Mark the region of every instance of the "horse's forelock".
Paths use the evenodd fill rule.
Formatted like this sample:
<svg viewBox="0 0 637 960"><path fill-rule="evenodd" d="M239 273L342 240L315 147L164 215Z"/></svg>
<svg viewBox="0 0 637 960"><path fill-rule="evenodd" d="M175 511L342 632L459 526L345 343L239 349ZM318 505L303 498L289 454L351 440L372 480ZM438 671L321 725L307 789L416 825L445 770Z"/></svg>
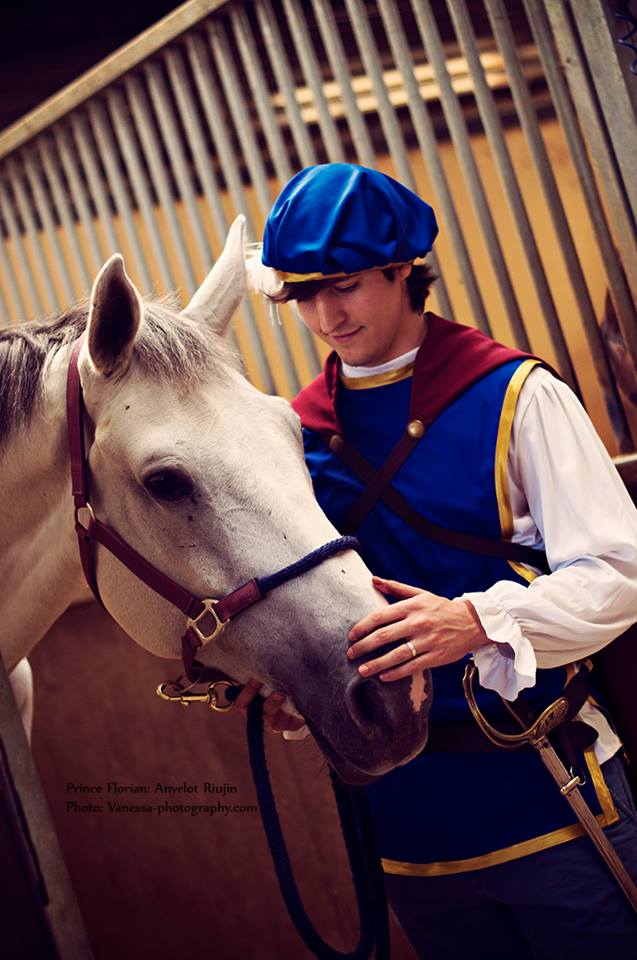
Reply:
<svg viewBox="0 0 637 960"><path fill-rule="evenodd" d="M61 348L75 341L86 328L88 316L88 302L78 304L66 313L48 320L28 322L0 330L0 448L15 429L27 426L42 396L43 371L47 360ZM144 320L134 346L133 363L139 372L159 382L165 381L188 386L200 383L209 376L211 371L220 374L238 367L239 360L227 343L206 328L181 315L168 299L144 301Z"/></svg>

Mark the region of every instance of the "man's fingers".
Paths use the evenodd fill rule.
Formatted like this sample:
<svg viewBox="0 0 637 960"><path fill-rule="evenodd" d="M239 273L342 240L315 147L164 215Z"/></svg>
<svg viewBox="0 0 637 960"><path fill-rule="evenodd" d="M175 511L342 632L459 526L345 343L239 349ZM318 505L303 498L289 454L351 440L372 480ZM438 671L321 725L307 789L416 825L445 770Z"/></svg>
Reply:
<svg viewBox="0 0 637 960"><path fill-rule="evenodd" d="M351 644L347 651L347 657L351 660L355 659L396 641L407 639L414 633L414 626L408 617L391 623L372 632ZM387 654L391 657L395 650Z"/></svg>
<svg viewBox="0 0 637 960"><path fill-rule="evenodd" d="M376 630L388 624L395 623L400 620L405 616L405 611L399 602L374 611L356 623L351 629L348 635L348 641L353 642L367 636Z"/></svg>
<svg viewBox="0 0 637 960"><path fill-rule="evenodd" d="M401 644L394 649L379 657L368 661L357 668L361 675L366 677L381 673L413 662L417 660L424 651L418 647L423 644L413 646L417 651L416 657L413 656L413 652L410 646L406 642ZM410 670L407 672L414 672Z"/></svg>
<svg viewBox="0 0 637 960"><path fill-rule="evenodd" d="M286 698L285 694L277 692L272 693L265 699L263 708L264 720L265 721L271 720L279 711Z"/></svg>
<svg viewBox="0 0 637 960"><path fill-rule="evenodd" d="M383 593L403 599L406 599L417 595L426 592L420 588L416 587L393 580L389 580L375 576L372 579L373 586Z"/></svg>
<svg viewBox="0 0 637 960"><path fill-rule="evenodd" d="M413 658L397 667L384 671L379 674L379 679L384 682L389 682L401 679L435 666L435 662L432 663L432 655L428 652L423 655Z"/></svg>
<svg viewBox="0 0 637 960"><path fill-rule="evenodd" d="M249 704L254 698L261 688L263 684L252 678L250 678L243 687L243 688L235 700L235 704L244 715L247 711L247 708Z"/></svg>
<svg viewBox="0 0 637 960"><path fill-rule="evenodd" d="M271 729L275 732L280 733L286 731L294 731L298 730L305 725L305 722L299 718L288 714L281 710L271 719Z"/></svg>

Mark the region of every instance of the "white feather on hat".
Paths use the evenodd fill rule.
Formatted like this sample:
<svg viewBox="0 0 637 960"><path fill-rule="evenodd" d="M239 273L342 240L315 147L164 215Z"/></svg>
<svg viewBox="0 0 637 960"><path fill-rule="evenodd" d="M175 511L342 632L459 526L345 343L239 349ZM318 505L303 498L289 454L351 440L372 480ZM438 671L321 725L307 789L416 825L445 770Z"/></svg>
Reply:
<svg viewBox="0 0 637 960"><path fill-rule="evenodd" d="M276 270L263 264L262 259L262 243L251 243L246 245L245 252L245 261L248 287L251 291L268 296L274 296L282 289L284 282Z"/></svg>

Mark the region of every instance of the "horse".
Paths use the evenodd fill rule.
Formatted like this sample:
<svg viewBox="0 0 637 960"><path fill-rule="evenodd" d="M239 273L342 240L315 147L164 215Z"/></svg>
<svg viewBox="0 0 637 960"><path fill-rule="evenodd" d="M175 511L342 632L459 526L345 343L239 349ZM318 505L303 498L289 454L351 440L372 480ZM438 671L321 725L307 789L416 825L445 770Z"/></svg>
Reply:
<svg viewBox="0 0 637 960"><path fill-rule="evenodd" d="M65 409L66 372L74 345L84 335L77 363L86 412L84 425L93 511L149 562L197 597L220 597L251 578L289 564L338 535L316 503L304 458L299 420L286 400L259 392L245 377L225 335L235 310L245 295L245 222L241 216L232 224L221 256L182 312L165 300L142 298L127 274L122 256L114 254L97 274L89 301L53 319L23 323L0 332L0 534L3 546L0 567L1 653L24 705L29 676L25 658L59 616L87 594L76 538ZM271 592L262 602L247 610L201 650L199 660L244 683L251 676L263 683L262 692L281 691L288 697L283 708L304 718L330 765L347 784L365 784L416 755L425 744L431 685L427 673L390 683L362 678L346 656L347 633L355 621L387 602L371 585L370 572L351 548ZM96 549L96 576L100 600L109 614L135 642L162 658L179 658L184 616L102 547Z"/></svg>

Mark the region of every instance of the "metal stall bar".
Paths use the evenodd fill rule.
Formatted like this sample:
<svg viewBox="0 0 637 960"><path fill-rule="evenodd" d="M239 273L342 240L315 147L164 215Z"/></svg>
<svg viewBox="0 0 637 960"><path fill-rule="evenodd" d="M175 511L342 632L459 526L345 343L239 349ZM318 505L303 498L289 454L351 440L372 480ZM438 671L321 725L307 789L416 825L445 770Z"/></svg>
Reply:
<svg viewBox="0 0 637 960"><path fill-rule="evenodd" d="M544 193L555 231L559 239L570 282L577 301L583 326L596 367L603 370L606 362L600 343L593 307L552 169L540 131L538 123L518 60L513 36L501 0L485 0L485 6L496 38L504 59L516 108L537 172Z"/></svg>
<svg viewBox="0 0 637 960"><path fill-rule="evenodd" d="M487 334L492 333L473 266L441 159L433 125L426 106L423 102L413 68L413 62L407 41L394 4L391 0L380 0L379 5L390 44L394 61L402 76L408 99L408 104L419 146L427 165L447 233L461 272L470 306L478 328Z"/></svg>
<svg viewBox="0 0 637 960"><path fill-rule="evenodd" d="M28 262L21 235L11 202L2 179L0 177L0 215L5 223L17 257L23 279L29 295L38 314L42 315L46 312L39 292L34 282L30 267ZM28 311L21 297L20 301L26 317Z"/></svg>
<svg viewBox="0 0 637 960"><path fill-rule="evenodd" d="M4 297L1 284L0 287L0 325L5 327L11 325L11 316Z"/></svg>
<svg viewBox="0 0 637 960"><path fill-rule="evenodd" d="M256 0L256 9L257 17L277 83L285 103L286 115L302 168L316 163L316 154L306 125L303 120L297 100L284 46L271 5L270 0Z"/></svg>
<svg viewBox="0 0 637 960"><path fill-rule="evenodd" d="M15 280L14 271L9 258L2 233L0 230L0 268L3 272L6 283L11 295L15 309L15 318L19 320L21 318L26 319L28 311L23 298L19 287ZM4 219L2 195L0 191L0 215ZM11 237L8 223L5 221L7 232Z"/></svg>
<svg viewBox="0 0 637 960"><path fill-rule="evenodd" d="M51 142L42 135L34 142L52 192L53 199L59 215L65 237L70 247L79 276L83 292L88 292L91 282L89 273L77 234L72 211L67 193L62 182Z"/></svg>
<svg viewBox="0 0 637 960"><path fill-rule="evenodd" d="M190 175L190 167L186 158L178 130L176 119L170 105L165 83L158 62L151 62L145 65L144 70L153 107L156 115L172 169L188 219L189 224L193 231L194 240L204 268L208 269L212 263L212 258L209 242L204 229Z"/></svg>
<svg viewBox="0 0 637 960"><path fill-rule="evenodd" d="M228 43L223 24L214 20L206 22L214 62L218 65L218 72L228 106L242 150L244 162L246 166L260 206L263 211L268 211L272 203L272 197L263 165L260 159L260 151L246 104L242 94L242 85Z"/></svg>
<svg viewBox="0 0 637 960"><path fill-rule="evenodd" d="M227 219L224 212L219 189L214 173L194 97L187 78L181 50L173 48L166 52L165 61L171 88L175 96L179 112L182 119L192 154L196 172L199 178L205 199L212 216L218 236L223 239L227 231Z"/></svg>
<svg viewBox="0 0 637 960"><path fill-rule="evenodd" d="M250 221L250 215L235 151L225 121L225 115L209 65L203 39L197 35L185 37L186 50L207 124L234 207ZM219 235L225 234L228 226L223 210L220 211ZM253 240L256 235L253 231Z"/></svg>
<svg viewBox="0 0 637 960"><path fill-rule="evenodd" d="M100 157L104 165L118 212L120 216L135 259L141 282L146 294L152 290L152 279L133 217L131 204L124 179L118 163L118 153L110 129L103 102L92 100L87 105L89 119L98 148Z"/></svg>
<svg viewBox="0 0 637 960"><path fill-rule="evenodd" d="M99 270L104 260L86 193L86 189L79 173L79 166L72 155L68 132L58 123L52 129L53 134L58 152L69 187L72 200L85 233L90 253L93 263L91 268L95 273Z"/></svg>
<svg viewBox="0 0 637 960"><path fill-rule="evenodd" d="M279 182L282 186L292 176L292 170L280 130L276 121L268 95L266 78L261 67L257 48L245 10L237 7L232 10L231 21L242 60L250 85ZM303 323L298 324L298 333L313 376L319 373L321 366L315 341L311 333Z"/></svg>
<svg viewBox="0 0 637 960"><path fill-rule="evenodd" d="M197 286L194 272L175 211L173 194L162 158L162 150L154 128L148 104L145 97L139 77L135 75L130 75L124 80L134 122L149 170L151 180L158 198L160 208L166 219L172 247L185 277L189 293L193 294Z"/></svg>
<svg viewBox="0 0 637 960"><path fill-rule="evenodd" d="M108 257L119 250L120 244L114 226L110 203L90 141L90 134L85 115L78 113L73 113L70 118L74 137L87 178L90 192L97 211L99 223L104 229L106 241L105 257Z"/></svg>
<svg viewBox="0 0 637 960"><path fill-rule="evenodd" d="M53 309L59 309L63 306L60 302L56 293L52 278L30 204L26 193L16 161L14 156L7 159L7 169L9 173L9 179L15 195L18 210L26 231L36 262L39 275L47 296Z"/></svg>
<svg viewBox="0 0 637 960"><path fill-rule="evenodd" d="M632 209L633 223L637 220L637 179L635 175L635 159L637 155L637 119L618 58L616 43L610 31L605 11L600 0L571 0L571 6L592 76L596 78L596 92L618 166L623 178L623 184Z"/></svg>
<svg viewBox="0 0 637 960"><path fill-rule="evenodd" d="M344 161L344 150L336 126L329 110L327 99L324 92L320 68L306 24L304 14L297 0L283 0L283 5L298 57L306 81L312 93L320 130L329 160L333 162Z"/></svg>
<svg viewBox="0 0 637 960"><path fill-rule="evenodd" d="M511 327L516 345L524 351L530 351L530 345L521 312L486 194L468 137L465 121L450 79L438 27L428 0L415 0L414 11L422 43L427 57L433 69L435 79L439 89L441 105L467 188L468 195L474 208L477 223L482 234Z"/></svg>
<svg viewBox="0 0 637 960"><path fill-rule="evenodd" d="M263 131L279 182L283 185L292 175L292 167L284 144L282 135L273 112L267 81L260 64L259 55L248 16L244 7L235 6L230 10L230 20L245 72L257 110Z"/></svg>
<svg viewBox="0 0 637 960"><path fill-rule="evenodd" d="M378 107L379 116L391 157L395 165L399 178L412 190L417 191L417 187L409 161L396 116L388 96L377 51L364 7L361 0L346 0L346 4L364 67L371 80ZM450 319L455 319L442 272L433 249L429 255L433 267L439 276L435 289L435 293L442 313Z"/></svg>
<svg viewBox="0 0 637 960"><path fill-rule="evenodd" d="M162 285L168 290L174 288L175 282L169 260L163 245L147 180L130 127L130 122L126 118L128 110L121 90L112 86L106 90L104 94L117 140L126 165L140 213L145 222L152 248L158 264Z"/></svg>
<svg viewBox="0 0 637 960"><path fill-rule="evenodd" d="M610 222L634 300L637 300L637 248L634 237L634 222L627 209L622 185L618 178L618 172L609 152L603 122L598 113L595 93L592 89L567 12L561 0L544 0L544 4L551 26L572 97L580 122L580 127L584 131L592 162L597 174L597 181L604 193L610 214Z"/></svg>
<svg viewBox="0 0 637 960"><path fill-rule="evenodd" d="M332 10L327 0L312 0L313 6L321 35L334 77L338 83L345 110L345 115L359 162L369 167L375 167L376 160L370 135L352 87L351 78L341 37L335 25Z"/></svg>
<svg viewBox="0 0 637 960"><path fill-rule="evenodd" d="M224 212L218 188L212 172L211 158L208 154L193 95L187 80L181 51L174 48L167 51L164 58L171 88L175 96L178 110L182 119L192 155L195 168L201 184L205 199L212 214L218 236L223 239L227 231L227 219ZM234 348L238 350L235 332L231 327L229 336Z"/></svg>
<svg viewBox="0 0 637 960"><path fill-rule="evenodd" d="M562 73L559 68L549 26L544 9L539 0L524 0L527 12L557 115L563 129L579 179L609 281L609 288L625 340L630 347L633 358L637 364L637 314L608 225L582 134L577 123Z"/></svg>
<svg viewBox="0 0 637 960"><path fill-rule="evenodd" d="M59 241L49 202L44 192L40 178L35 168L34 158L29 148L25 147L22 152L24 167L34 200L35 207L52 250L56 269L58 273L67 302L62 306L69 306L75 299L75 292L64 254Z"/></svg>
<svg viewBox="0 0 637 960"><path fill-rule="evenodd" d="M448 7L461 48L467 62L482 123L498 170L504 193L515 223L522 245L529 270L560 370L570 373L570 382L574 381L572 362L559 320L556 305L546 275L512 161L509 152L495 101L486 79L465 0L448 0Z"/></svg>
<svg viewBox="0 0 637 960"><path fill-rule="evenodd" d="M224 115L202 40L198 35L190 35L185 38L186 50L206 120L220 163L232 202L236 210L244 214L254 237L255 233L251 223L250 216L235 156L227 129L224 122ZM247 298L243 306L244 327L257 367L263 390L271 393L275 392L273 375L266 355L263 349L252 305ZM227 231L227 223L221 210L220 236Z"/></svg>
<svg viewBox="0 0 637 960"><path fill-rule="evenodd" d="M264 217L269 212L272 200L263 163L244 100L239 95L241 85L232 60L226 37L221 24L208 21L207 25L211 47L231 113L241 145L245 161ZM289 389L295 394L300 390L300 384L290 349L281 324L273 323L271 327L274 341L282 361Z"/></svg>

